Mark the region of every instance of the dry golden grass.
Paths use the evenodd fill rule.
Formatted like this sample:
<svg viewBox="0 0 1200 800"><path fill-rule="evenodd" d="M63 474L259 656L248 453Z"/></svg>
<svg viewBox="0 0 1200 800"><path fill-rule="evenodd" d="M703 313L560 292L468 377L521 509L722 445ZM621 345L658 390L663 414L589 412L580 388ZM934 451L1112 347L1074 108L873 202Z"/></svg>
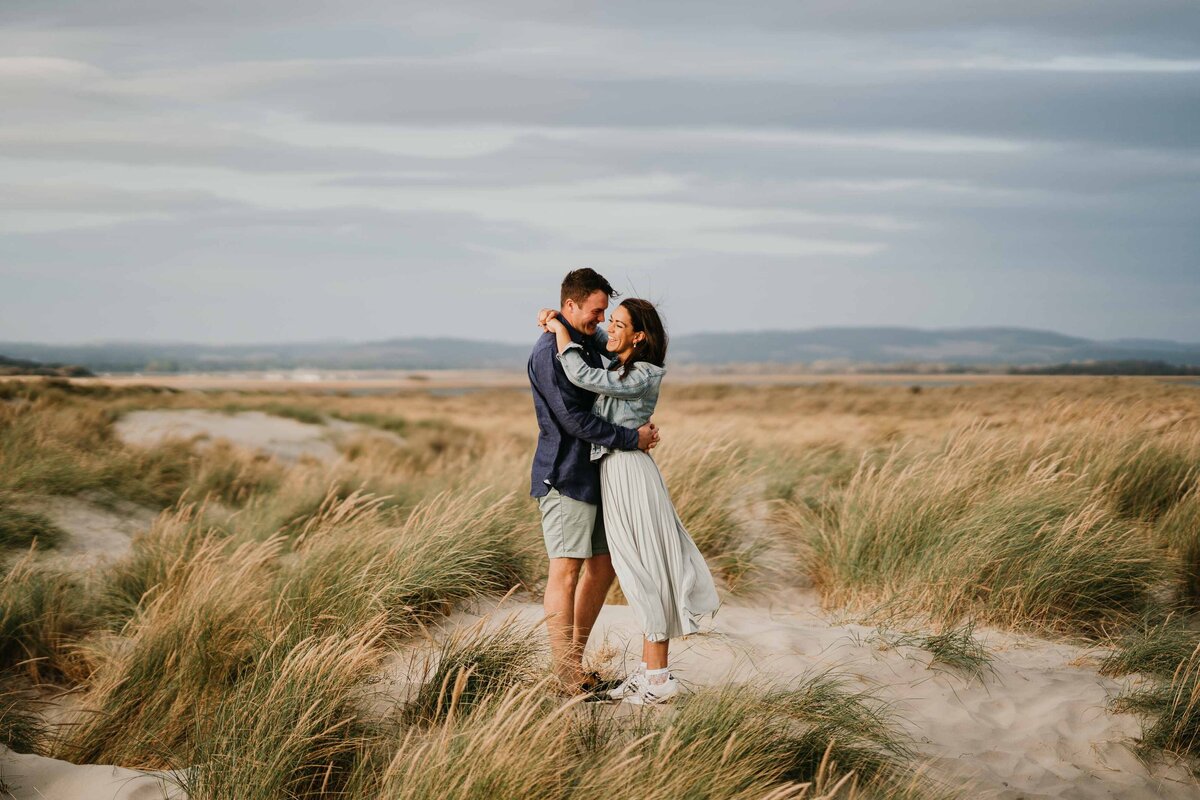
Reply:
<svg viewBox="0 0 1200 800"><path fill-rule="evenodd" d="M126 559L87 579L42 570L33 558L9 567L0 581L0 618L10 636L4 667L34 656L37 676L75 686L82 700L75 724L50 739L54 752L76 759L139 766L193 766L193 797L364 797L507 796L587 797L645 790L622 776L652 772L662 777L659 796L734 797L928 796L928 786L910 781L911 753L889 735L868 698L852 698L819 681L785 691L717 689L683 706L680 726L622 730L548 698L544 687L509 680L529 653L494 648L470 662L495 680L442 677L451 696L471 699L449 714L438 694L424 712L390 720L368 713L369 677L389 648L461 601L523 585L536 590L545 568L535 505L525 495L536 430L528 391L500 388L443 397L420 392L356 396L303 392L158 391L26 382L0 386L0 490L8 497L86 492L134 499L164 512ZM833 382L801 386L668 386L660 403L664 443L655 452L685 522L730 591L768 580L812 581L828 605L951 625L965 618L1013 628L1096 637L1196 606L1200 555L1200 393L1195 386L1147 379L1045 379L928 387ZM200 450L186 443L134 449L113 436L112 422L138 408L256 409L310 422L336 418L387 431L402 441L363 436L344 440L339 461L287 464L226 444ZM762 724L783 709L796 724L776 730ZM530 769L529 747L543 751L546 769ZM838 718L826 700L853 712Z"/></svg>

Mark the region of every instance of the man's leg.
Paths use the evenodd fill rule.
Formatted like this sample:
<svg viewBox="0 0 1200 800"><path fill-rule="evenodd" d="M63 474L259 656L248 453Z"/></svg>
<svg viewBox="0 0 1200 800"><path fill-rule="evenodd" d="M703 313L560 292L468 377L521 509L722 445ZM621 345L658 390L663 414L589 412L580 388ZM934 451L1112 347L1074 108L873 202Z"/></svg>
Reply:
<svg viewBox="0 0 1200 800"><path fill-rule="evenodd" d="M582 673L582 658L592 628L602 608L609 589L615 577L610 555L606 553L586 559L574 598L574 633L572 641L572 657Z"/></svg>
<svg viewBox="0 0 1200 800"><path fill-rule="evenodd" d="M548 635L555 673L566 686L577 689L583 680L582 669L582 647L603 603L604 595L612 579L611 562L597 566L584 566L592 561L597 552L608 553L603 541L603 528L595 505L563 496L554 488L538 501L542 514L542 524L550 566L544 601ZM580 640L577 628L581 620L587 627ZM598 582L604 583L597 598L593 599ZM581 593L587 600L581 603Z"/></svg>
<svg viewBox="0 0 1200 800"><path fill-rule="evenodd" d="M571 558L550 558L549 563L549 573L544 596L544 606L548 636L555 674L566 686L577 687L582 680L580 659L573 645L576 625L576 601L583 559Z"/></svg>

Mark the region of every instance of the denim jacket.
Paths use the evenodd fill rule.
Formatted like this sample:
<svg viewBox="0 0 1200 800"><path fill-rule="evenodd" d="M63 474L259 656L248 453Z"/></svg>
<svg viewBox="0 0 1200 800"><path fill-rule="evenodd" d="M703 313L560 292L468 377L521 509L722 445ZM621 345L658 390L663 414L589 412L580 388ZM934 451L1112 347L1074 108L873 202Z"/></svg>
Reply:
<svg viewBox="0 0 1200 800"><path fill-rule="evenodd" d="M591 445L598 442L611 449L637 449L638 430L613 425L592 413L596 398L595 393L578 387L567 379L557 355L556 336L551 333L543 333L530 356L528 372L539 429L538 441L531 470L531 496L540 498L554 488L567 497L596 505L600 504L600 478L596 463L591 460ZM584 353L591 366L601 367L607 338L599 328L594 336L587 336L567 326L580 353Z"/></svg>
<svg viewBox="0 0 1200 800"><path fill-rule="evenodd" d="M585 362L581 345L573 343L557 355L566 376L573 385L598 395L592 410L595 415L617 426L636 429L648 422L655 409L665 368L643 361L635 362L623 379L620 368L608 369L591 367ZM591 443L591 460L597 461L612 449L601 444Z"/></svg>

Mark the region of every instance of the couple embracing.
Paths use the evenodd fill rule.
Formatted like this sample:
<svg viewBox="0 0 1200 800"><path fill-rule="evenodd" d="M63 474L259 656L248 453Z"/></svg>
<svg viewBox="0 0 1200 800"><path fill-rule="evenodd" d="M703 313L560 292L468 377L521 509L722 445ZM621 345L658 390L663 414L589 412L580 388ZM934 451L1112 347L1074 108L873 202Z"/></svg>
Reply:
<svg viewBox="0 0 1200 800"><path fill-rule="evenodd" d="M556 672L563 684L597 699L610 699L641 705L664 703L680 690L668 667L669 640L698 631L697 619L716 612L719 601L710 571L674 509L658 467L648 453L658 442L658 431L650 421L658 399L667 346L667 335L654 304L635 298L625 299L612 312L607 333L599 327L616 292L606 280L592 269L570 271L561 284L560 310L543 309L537 321L545 331L535 346L527 366L540 433L532 469L531 494L538 500L549 564L545 601L549 639ZM644 634L642 664L623 681L604 682L597 673L583 673L582 654L615 575Z"/></svg>

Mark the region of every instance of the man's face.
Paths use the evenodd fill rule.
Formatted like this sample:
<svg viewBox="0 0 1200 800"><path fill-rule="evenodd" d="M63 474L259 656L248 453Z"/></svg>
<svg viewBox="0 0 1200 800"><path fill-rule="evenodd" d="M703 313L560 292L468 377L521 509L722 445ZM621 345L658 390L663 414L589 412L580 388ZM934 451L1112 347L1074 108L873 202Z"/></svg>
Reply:
<svg viewBox="0 0 1200 800"><path fill-rule="evenodd" d="M581 304L577 304L572 300L568 299L562 310L562 314L575 329L586 335L594 334L599 323L603 322L609 303L609 298L605 292L598 290L587 297Z"/></svg>

